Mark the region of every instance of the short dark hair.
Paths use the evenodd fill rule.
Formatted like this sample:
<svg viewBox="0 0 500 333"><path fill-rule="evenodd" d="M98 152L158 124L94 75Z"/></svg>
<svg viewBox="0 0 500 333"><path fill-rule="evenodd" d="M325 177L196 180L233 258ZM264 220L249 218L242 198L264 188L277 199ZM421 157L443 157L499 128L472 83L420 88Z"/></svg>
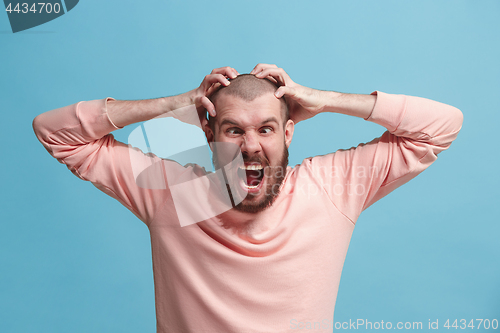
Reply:
<svg viewBox="0 0 500 333"><path fill-rule="evenodd" d="M271 93L274 94L279 87L277 84L267 79L256 78L253 74L242 74L230 80L230 85L226 86L221 86L210 95L209 98L215 107L218 96L224 94L237 97L249 102L267 93ZM288 107L284 95L280 100L282 107L283 121L285 126L287 121L290 119ZM209 115L208 118L210 128L214 131L215 118Z"/></svg>

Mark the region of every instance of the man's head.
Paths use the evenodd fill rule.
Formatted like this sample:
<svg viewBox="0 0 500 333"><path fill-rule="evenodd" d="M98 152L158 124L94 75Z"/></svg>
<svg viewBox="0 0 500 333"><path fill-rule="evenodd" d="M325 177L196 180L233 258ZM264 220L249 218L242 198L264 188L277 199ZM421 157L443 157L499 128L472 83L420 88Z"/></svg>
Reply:
<svg viewBox="0 0 500 333"><path fill-rule="evenodd" d="M278 87L276 84L267 79L260 79L251 74L242 74L229 81L232 83L228 86L221 86L208 97L217 109L217 100L220 95L228 95L236 97L248 102L252 101L256 98L266 94L274 94ZM285 97L280 98L283 121L284 126L289 119L289 112ZM213 131L215 123L215 118L209 116L209 125Z"/></svg>
<svg viewBox="0 0 500 333"><path fill-rule="evenodd" d="M246 195L245 199L239 204L235 208L241 211L255 213L260 211L271 205L278 194L285 175L288 162L288 148L293 137L294 123L289 118L286 102L283 98L279 99L275 97L274 93L278 87L272 81L257 78L253 75L245 74L232 80L229 86L221 88L212 94L210 98L215 107L217 116L209 119L209 123L204 127L208 142L226 142L235 144L240 148L245 164L227 175L227 181ZM222 164L219 160L220 152L214 151L214 163L217 168Z"/></svg>

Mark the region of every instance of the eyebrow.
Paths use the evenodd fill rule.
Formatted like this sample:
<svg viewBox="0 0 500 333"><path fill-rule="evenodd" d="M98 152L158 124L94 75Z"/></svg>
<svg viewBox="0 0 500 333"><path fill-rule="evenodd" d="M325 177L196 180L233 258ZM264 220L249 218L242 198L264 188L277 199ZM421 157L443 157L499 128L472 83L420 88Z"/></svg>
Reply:
<svg viewBox="0 0 500 333"><path fill-rule="evenodd" d="M221 122L220 127L221 127L227 124L235 125L236 126L240 126L237 122L230 119L225 119ZM270 122L274 122L278 124L279 123L276 117L273 116L266 119L259 124L260 126Z"/></svg>

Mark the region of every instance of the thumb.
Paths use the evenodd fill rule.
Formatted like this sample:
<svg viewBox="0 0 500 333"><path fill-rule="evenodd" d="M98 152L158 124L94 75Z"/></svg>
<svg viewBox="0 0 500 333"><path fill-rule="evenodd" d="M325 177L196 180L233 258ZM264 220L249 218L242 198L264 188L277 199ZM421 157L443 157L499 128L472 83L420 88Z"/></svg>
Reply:
<svg viewBox="0 0 500 333"><path fill-rule="evenodd" d="M210 116L215 117L216 115L215 108L213 104L209 99L208 97L204 96L201 99L201 103L202 105L207 111L210 115Z"/></svg>

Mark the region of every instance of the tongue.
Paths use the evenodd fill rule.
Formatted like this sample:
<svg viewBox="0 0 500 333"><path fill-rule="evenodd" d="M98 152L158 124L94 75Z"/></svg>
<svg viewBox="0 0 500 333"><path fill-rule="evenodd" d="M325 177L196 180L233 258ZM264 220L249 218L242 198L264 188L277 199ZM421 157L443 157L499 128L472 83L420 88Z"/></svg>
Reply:
<svg viewBox="0 0 500 333"><path fill-rule="evenodd" d="M257 186L261 181L261 172L257 170L246 170L247 184L250 186Z"/></svg>

